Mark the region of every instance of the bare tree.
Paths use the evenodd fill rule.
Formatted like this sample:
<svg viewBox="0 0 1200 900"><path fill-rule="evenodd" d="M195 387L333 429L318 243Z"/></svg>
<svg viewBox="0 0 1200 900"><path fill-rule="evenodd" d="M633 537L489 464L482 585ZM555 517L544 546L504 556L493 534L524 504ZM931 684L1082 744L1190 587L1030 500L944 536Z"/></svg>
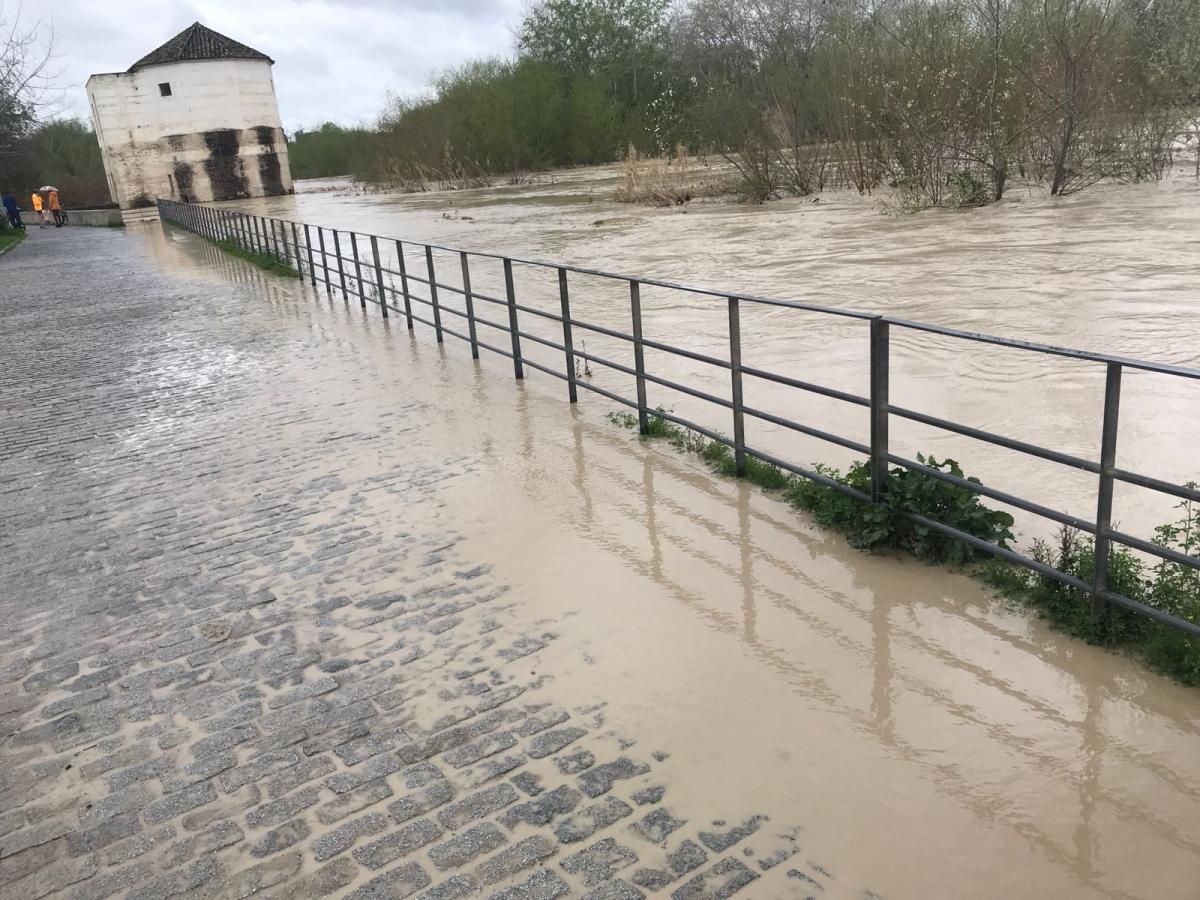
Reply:
<svg viewBox="0 0 1200 900"><path fill-rule="evenodd" d="M57 98L54 89L56 74L52 69L54 54L54 29L40 20L29 22L25 18L20 4L10 7L0 3L0 153L10 154L16 151L18 142L50 109Z"/></svg>
<svg viewBox="0 0 1200 900"><path fill-rule="evenodd" d="M1064 195L1075 192L1103 178L1115 148L1094 140L1100 119L1112 96L1112 87L1121 78L1120 61L1110 58L1111 41L1119 20L1113 0L1043 0L1042 25L1048 48L1048 78L1033 80L1047 107L1041 134L1052 168L1051 195Z"/></svg>

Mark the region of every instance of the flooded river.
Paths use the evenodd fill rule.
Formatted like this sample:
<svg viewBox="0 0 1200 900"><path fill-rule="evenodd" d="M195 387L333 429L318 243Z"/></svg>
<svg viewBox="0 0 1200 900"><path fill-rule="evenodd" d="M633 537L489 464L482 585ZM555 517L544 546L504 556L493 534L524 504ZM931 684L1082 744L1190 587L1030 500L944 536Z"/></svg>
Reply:
<svg viewBox="0 0 1200 900"><path fill-rule="evenodd" d="M317 191L251 203L259 212L337 228L679 281L684 283L891 315L999 335L1191 366L1200 362L1200 185L1182 175L1161 185L1101 186L1062 201L1016 186L1003 203L975 210L888 214L883 200L844 193L751 206L721 201L664 210L613 202L621 169L609 167L559 173L529 185L409 195ZM893 328L891 394L895 404L1094 460L1098 457L1105 367ZM868 342L866 323L799 311L742 304L743 361L750 365L863 395L867 394ZM1119 465L1179 483L1200 476L1191 450L1200 438L1200 381L1126 372L1118 453ZM1095 519L1095 477L900 419L892 420L892 450L911 459L918 451L957 458L968 472L996 487L1089 520ZM726 309L720 299L644 287L645 336L722 357L728 356ZM862 442L869 439L866 411L854 406L747 378L748 405ZM846 465L852 452L750 418L747 442L794 462ZM586 278L573 283L574 316L629 331L628 298L622 284ZM1119 484L1114 516L1124 529L1145 536L1174 515L1170 499ZM728 373L705 364L649 351L648 371L728 398ZM729 434L728 412L700 400L651 384L649 401ZM554 273L517 266L517 293L522 302L556 311ZM632 366L630 347L601 336L583 334L588 351ZM500 268L474 264L474 289L504 296ZM1053 524L1018 512L1019 543L1050 534ZM594 383L633 397L630 377L594 366ZM458 285L459 260L449 253L434 256L439 279ZM521 327L551 339L561 339L555 324L526 316ZM526 343L529 358L562 368L557 352ZM424 274L419 256L408 263Z"/></svg>
<svg viewBox="0 0 1200 900"><path fill-rule="evenodd" d="M347 401L363 401L365 429L381 403L372 384L436 407L437 416L396 454L482 454L487 465L443 491L439 517L463 535L464 552L493 563L520 617L560 636L540 667L567 704L599 693L615 730L637 736L642 748L668 747L677 815L709 807L770 816L773 829L800 825L798 858L830 874L822 885L767 879L738 896L850 898L1192 898L1200 865L1200 704L1197 693L1148 673L1133 662L1053 632L959 576L915 563L861 554L746 484L712 478L697 462L613 428L602 417L611 406L587 395L571 409L562 383L535 374L515 386L508 361L489 355L473 366L462 344L435 345L431 335L299 285L284 285L179 235L156 250L176 273L192 261L197 277L262 282L265 300L282 305L278 327L330 344L330 364L347 368ZM555 183L450 195L348 197L317 193L259 202L260 211L326 225L667 277L1182 363L1195 363L1197 240L1194 186L1107 188L1058 204L1024 196L985 210L891 218L866 199L654 210L611 204L613 171L561 175ZM900 337L895 352L895 401L1093 457L1103 373L1091 367L970 346L951 355L944 341ZM865 391L865 330L788 311L768 310L748 318L748 361L846 389ZM1130 377L1121 461L1159 476L1183 479L1194 473L1196 392L1154 377ZM903 449L953 453L993 483L1088 514L1092 487L983 446L900 432ZM648 334L715 353L725 340L723 307L647 292ZM833 406L780 392L762 400L821 427L865 438L866 422ZM577 316L623 326L621 296L597 286L575 294ZM789 456L845 462L848 455L767 432L751 439L786 448ZM660 359L664 374L718 386L719 373ZM652 394L651 399L722 428L718 410ZM519 268L519 282L549 305L551 288ZM496 290L495 272L480 271L476 288ZM346 466L369 465L347 446ZM1159 511L1129 505L1149 524Z"/></svg>

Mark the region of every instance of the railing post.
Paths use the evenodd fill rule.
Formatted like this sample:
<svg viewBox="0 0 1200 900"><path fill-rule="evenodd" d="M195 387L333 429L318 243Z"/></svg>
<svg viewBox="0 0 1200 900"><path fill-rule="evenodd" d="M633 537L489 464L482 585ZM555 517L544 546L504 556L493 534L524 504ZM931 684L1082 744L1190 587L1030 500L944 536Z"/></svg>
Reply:
<svg viewBox="0 0 1200 900"><path fill-rule="evenodd" d="M232 235L229 212L221 209L220 214L222 225L222 238L227 242L231 240Z"/></svg>
<svg viewBox="0 0 1200 900"><path fill-rule="evenodd" d="M371 234L370 241L374 263L379 302L383 319L389 317L387 301L379 252L377 237Z"/></svg>
<svg viewBox="0 0 1200 900"><path fill-rule="evenodd" d="M565 268L559 267L558 274L561 314L563 331L563 343L565 351L566 371L570 403L576 403L578 398L577 391L575 363L575 356L573 348L571 316L570 309L567 272Z"/></svg>
<svg viewBox="0 0 1200 900"><path fill-rule="evenodd" d="M1120 363L1110 362L1107 367L1103 414L1094 560L1093 589L1091 612L1094 617L1101 615L1107 610L1109 603L1100 595L1108 589L1108 570L1111 547L1111 526L1118 431L1119 412L1121 393L1122 367Z"/></svg>
<svg viewBox="0 0 1200 900"><path fill-rule="evenodd" d="M255 252L261 255L263 245L260 227L261 225L261 219L257 216L252 216L254 238L253 236L252 246Z"/></svg>
<svg viewBox="0 0 1200 900"><path fill-rule="evenodd" d="M473 300L470 277L468 256L467 252L461 252L460 257L463 288L472 358L477 360L479 357Z"/></svg>
<svg viewBox="0 0 1200 900"><path fill-rule="evenodd" d="M646 386L640 290L640 283L634 280L630 280L630 297L634 344L634 354L638 411L639 431L643 435L649 432L649 419Z"/></svg>
<svg viewBox="0 0 1200 900"><path fill-rule="evenodd" d="M741 360L740 313L738 297L728 297L728 304L731 382L731 396L733 408L733 419L735 470L737 477L745 476L746 461Z"/></svg>
<svg viewBox="0 0 1200 900"><path fill-rule="evenodd" d="M297 274L303 277L304 272L301 261L300 246L297 226L295 222L291 222L291 227L293 243L293 250Z"/></svg>
<svg viewBox="0 0 1200 900"><path fill-rule="evenodd" d="M435 326L436 339L438 343L442 343L443 339L435 273L431 245L425 245L425 253L430 296Z"/></svg>
<svg viewBox="0 0 1200 900"><path fill-rule="evenodd" d="M890 361L889 338L889 323L880 316L870 320L870 437L871 459L871 498L873 503L881 503L887 479L889 448L889 375Z"/></svg>
<svg viewBox="0 0 1200 900"><path fill-rule="evenodd" d="M524 376L524 369L522 360L518 318L517 314L512 264L510 258L503 258L503 264L508 310L515 379L522 380Z"/></svg>
<svg viewBox="0 0 1200 900"><path fill-rule="evenodd" d="M309 224L305 223L303 226L305 238L305 248L306 252L311 286L316 287L316 272L314 262L311 240L311 233Z"/></svg>
<svg viewBox="0 0 1200 900"><path fill-rule="evenodd" d="M344 260L341 253L339 233L336 229L332 229L334 241L335 257L338 263L339 276L339 280L344 300L348 300L348 296L344 266Z"/></svg>
<svg viewBox="0 0 1200 900"><path fill-rule="evenodd" d="M406 271L406 266L402 240L396 240L396 246L398 262L398 266L401 280L401 289L405 311L407 328L411 331L414 327L411 309L411 302Z"/></svg>
<svg viewBox="0 0 1200 900"><path fill-rule="evenodd" d="M361 307L366 310L367 302L365 294L365 290L362 278L361 266L358 253L357 246L356 233L350 232L351 249L354 260L356 277L358 285L358 294L360 299Z"/></svg>
<svg viewBox="0 0 1200 900"><path fill-rule="evenodd" d="M328 266L327 254L323 228L318 226L317 231L319 243L319 250L321 257L323 276L323 281L328 296L332 296L332 288Z"/></svg>

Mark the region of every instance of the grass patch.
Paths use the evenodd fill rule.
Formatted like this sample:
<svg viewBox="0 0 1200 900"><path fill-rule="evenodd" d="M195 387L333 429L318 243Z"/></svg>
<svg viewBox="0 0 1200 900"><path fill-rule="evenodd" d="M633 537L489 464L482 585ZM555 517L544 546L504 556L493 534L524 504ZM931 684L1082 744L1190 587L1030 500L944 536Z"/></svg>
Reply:
<svg viewBox="0 0 1200 900"><path fill-rule="evenodd" d="M8 228L0 232L0 253L6 252L18 243L25 238L26 232L22 229Z"/></svg>
<svg viewBox="0 0 1200 900"><path fill-rule="evenodd" d="M212 244L223 251L233 256L251 263L268 272L285 277L300 278L300 273L282 258L270 253L264 253L248 250L233 241L205 238Z"/></svg>
<svg viewBox="0 0 1200 900"><path fill-rule="evenodd" d="M988 507L969 490L905 468L889 470L881 505L871 504L748 455L743 477L841 534L858 549L899 551L928 563L947 565L968 572L1004 597L1027 605L1054 628L1094 644L1131 654L1151 668L1186 685L1200 686L1200 640L1129 610L1112 606L1101 616L1092 616L1090 595L909 521L905 512L936 520L1004 548L1013 540L1011 514ZM1166 560L1148 564L1129 549L1114 545L1109 556L1109 589L1131 599L1191 621L1200 621L1200 572ZM661 409L649 417L645 439L666 439L676 450L698 456L720 475L736 477L733 449L665 419ZM1090 584L1095 570L1094 541L1072 529L1062 528L1053 544L1035 540L1029 556ZM1154 542L1193 557L1200 552L1200 505L1187 501L1178 504L1179 519L1156 528ZM813 469L830 480L865 493L870 493L870 463L861 460L844 471L817 464ZM917 455L923 464L965 479L958 462ZM614 424L638 431L638 417L621 411L607 416Z"/></svg>
<svg viewBox="0 0 1200 900"><path fill-rule="evenodd" d="M302 277L298 270L290 265L284 258L268 252L262 253L246 249L234 241L210 238L197 232L191 232L226 253L230 255L248 262L268 272L285 277L296 278ZM173 222L167 223L191 231L183 226Z"/></svg>

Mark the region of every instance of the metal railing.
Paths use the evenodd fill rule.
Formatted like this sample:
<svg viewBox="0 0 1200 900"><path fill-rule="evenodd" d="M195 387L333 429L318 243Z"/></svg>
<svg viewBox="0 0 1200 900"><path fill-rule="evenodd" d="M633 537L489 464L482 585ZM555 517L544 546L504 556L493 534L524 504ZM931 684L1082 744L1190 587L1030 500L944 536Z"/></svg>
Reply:
<svg viewBox="0 0 1200 900"><path fill-rule="evenodd" d="M1120 531L1113 524L1113 486L1124 483L1185 500L1200 501L1200 490L1123 469L1115 464L1123 372L1128 369L1200 381L1200 369L1090 352L993 336L893 317L584 268L331 229L208 206L158 200L161 217L210 239L228 241L246 250L270 256L294 268L309 284L378 306L385 319L392 311L403 315L410 330L417 322L432 328L439 344L447 333L467 343L475 359L481 348L512 360L515 378L523 379L526 366L566 382L570 402L577 402L580 387L635 411L641 432L645 433L655 415L731 448L737 473L743 475L749 456L868 503L881 503L889 465L900 466L1093 536L1096 574L1090 583L1024 554L915 513L902 513L908 520L1091 596L1093 615L1113 604L1200 637L1200 625L1110 590L1109 557L1114 543L1200 571L1200 559ZM891 329L895 328L1105 366L1105 385L1098 459L1088 459L893 404L889 398ZM908 420L1094 475L1097 480L1096 516L1093 522L961 477L890 451L888 426L893 418ZM785 308L865 323L869 331L869 393L863 396L742 363L741 311L746 304ZM643 334L642 287L662 288L723 302L727 309L728 356L715 356L648 338ZM871 479L869 494L746 443L746 417L858 452L869 460ZM865 408L869 415L869 440L866 444L750 406L743 400L746 377ZM629 332L572 317L570 282L572 274L628 285ZM728 372L730 400L647 371L647 348ZM647 384L665 387L725 409L733 437L668 411L649 407ZM558 312L551 312L517 302L514 264L557 275ZM595 364L634 378L635 397L627 397L579 377L576 363ZM632 366L575 347L574 336L580 330L632 346ZM477 259L501 263L505 297L494 297L471 286L471 263ZM456 256L461 269L460 286L438 280L433 252ZM559 324L561 343L522 329L521 314ZM562 353L563 369L537 361L522 350L522 340ZM505 309L508 322L499 322L477 314L476 300ZM508 348L479 339L480 325L509 335ZM463 297L462 310L439 301L439 290ZM424 276L410 269L406 248L411 248L424 265ZM443 313L465 320L466 332L444 324ZM427 316L414 311L414 304L428 309Z"/></svg>

